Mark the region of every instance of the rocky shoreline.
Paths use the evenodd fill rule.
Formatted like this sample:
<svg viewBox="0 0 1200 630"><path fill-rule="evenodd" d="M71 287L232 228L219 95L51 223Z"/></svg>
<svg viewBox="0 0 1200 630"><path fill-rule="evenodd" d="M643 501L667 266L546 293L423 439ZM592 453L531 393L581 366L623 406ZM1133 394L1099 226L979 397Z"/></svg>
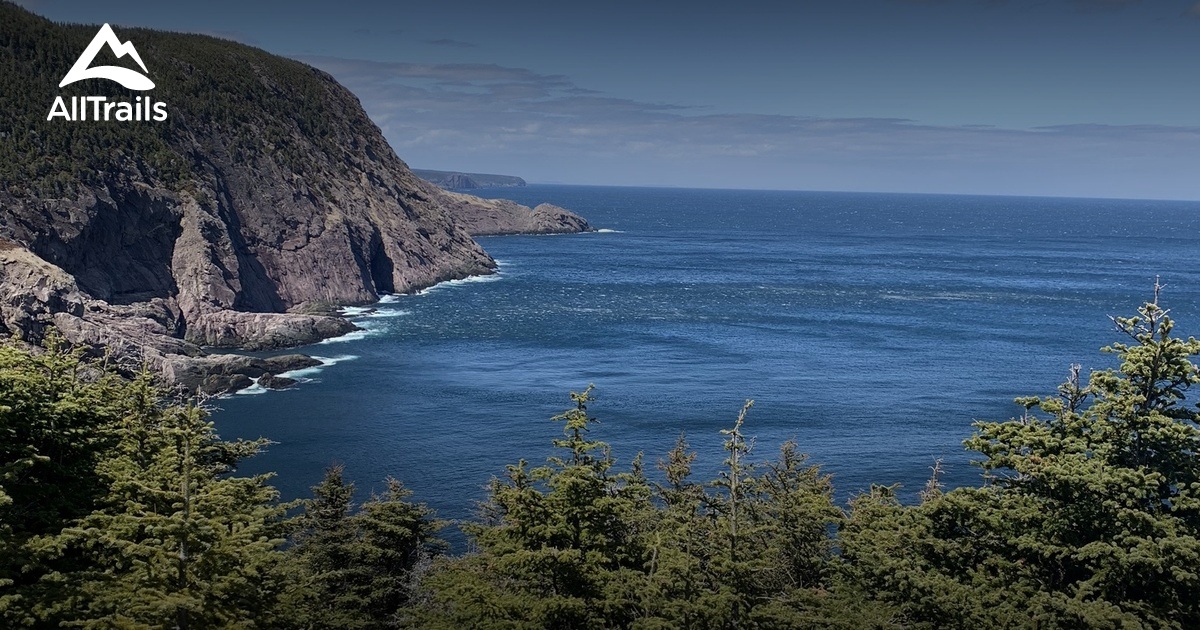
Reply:
<svg viewBox="0 0 1200 630"><path fill-rule="evenodd" d="M307 65L226 40L190 34L138 31L138 51L155 59L155 99L171 103L171 117L154 125L55 125L37 113L59 93L56 78L40 76L35 69L69 65L96 29L50 22L10 5L0 5L6 23L20 28L27 46L15 51L17 65L0 69L15 98L0 100L0 115L28 132L10 139L13 156L0 183L0 333L35 348L54 330L67 341L109 356L132 373L146 368L187 390L211 394L243 388L256 380L286 386L277 375L313 360L296 354L270 360L213 353L213 349L268 351L301 346L354 331L356 325L336 314L336 305L370 305L386 294L410 293L445 281L492 273L497 264L472 237L484 234L580 232L590 229L585 219L547 203L534 208L445 191L417 177L397 155L355 97L329 75ZM50 41L77 42L78 46L40 46Z"/></svg>

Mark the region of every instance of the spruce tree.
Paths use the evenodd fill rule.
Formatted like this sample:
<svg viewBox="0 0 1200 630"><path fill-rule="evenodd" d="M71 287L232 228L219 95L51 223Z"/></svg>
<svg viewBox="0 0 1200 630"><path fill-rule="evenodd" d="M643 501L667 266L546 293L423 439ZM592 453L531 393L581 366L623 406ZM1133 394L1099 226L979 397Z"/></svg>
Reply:
<svg viewBox="0 0 1200 630"><path fill-rule="evenodd" d="M859 500L843 539L848 561L864 584L904 608L914 621L930 625L996 625L1042 627L1200 626L1200 459L1200 413L1186 399L1189 387L1200 380L1193 358L1200 353L1200 341L1173 336L1174 323L1159 304L1157 285L1154 300L1142 306L1135 317L1113 319L1124 340L1103 349L1119 358L1118 368L1093 372L1085 384L1076 366L1054 397L1017 399L1027 412L1010 422L982 423L966 445L981 454L987 486L931 493L919 507L907 510L881 494Z"/></svg>
<svg viewBox="0 0 1200 630"><path fill-rule="evenodd" d="M72 570L81 560L67 555L50 560L36 556L28 544L38 537L57 533L74 520L92 511L104 495L106 485L96 471L97 464L108 455L116 441L116 427L130 406L139 405L137 386L119 378L103 362L86 358L86 348L70 348L54 330L49 331L42 351L29 351L14 343L0 344L0 627L18 627L35 622L40 602L55 595L41 579L49 573Z"/></svg>
<svg viewBox="0 0 1200 630"><path fill-rule="evenodd" d="M302 586L303 596L298 603L305 627L318 629L391 628L403 625L417 582L434 557L444 552L445 543L435 536L443 525L426 505L409 502L412 493L396 480L388 478L386 491L365 502L357 513L352 513L353 484L344 483L342 466L334 466L327 470L323 481L313 488L314 497L306 502L304 514L299 519L301 529L289 554L300 570L297 580Z"/></svg>
<svg viewBox="0 0 1200 630"><path fill-rule="evenodd" d="M87 563L78 571L48 576L47 581L58 583L60 597L46 603L46 617L83 628L138 627L154 628L267 627L282 623L277 603L287 584L281 569L285 508L276 502L277 492L266 483L270 475L243 477L232 475L237 462L259 451L265 440L226 442L219 439L198 406L160 408L146 379L138 380L142 403L122 420L116 452L96 466L108 489L101 506L58 534L38 540L39 550L47 556L76 555Z"/></svg>
<svg viewBox="0 0 1200 630"><path fill-rule="evenodd" d="M588 436L595 419L587 413L593 390L590 386L583 392L570 394L575 406L553 420L563 422L564 437L553 441L562 454L551 457L545 466L531 469L525 461L508 467L506 479L493 481L481 524L466 527L479 551L439 565L425 582L430 597L422 613L422 623L431 627L628 627L636 617L642 594L637 591L646 556L640 528L650 508L650 488L638 462L628 473L613 473L614 460L607 445Z"/></svg>

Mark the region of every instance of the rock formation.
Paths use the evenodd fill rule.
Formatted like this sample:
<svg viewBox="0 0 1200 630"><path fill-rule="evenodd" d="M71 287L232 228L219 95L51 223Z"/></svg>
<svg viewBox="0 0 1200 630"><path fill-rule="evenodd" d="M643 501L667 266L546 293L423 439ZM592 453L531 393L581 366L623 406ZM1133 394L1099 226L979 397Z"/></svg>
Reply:
<svg viewBox="0 0 1200 630"><path fill-rule="evenodd" d="M130 93L96 79L57 89L57 82L95 32L95 27L56 25L6 3L0 5L0 18L13 33L8 46L17 63L0 69L6 97L0 107L0 213L0 331L37 344L52 325L69 340L149 364L171 380L212 392L245 387L251 379L301 366L303 357L270 366L230 355L208 355L204 347L270 349L301 345L354 330L353 324L330 313L332 305L371 304L382 294L412 291L445 280L492 272L496 264L470 237L476 233L518 232L556 223L586 229L586 222L568 213L526 208L445 192L416 177L395 154L352 94L329 76L304 64L216 38L130 29L117 32L140 50L157 85L152 97L170 107L165 123L43 120L56 95L103 94L113 99L130 99Z"/></svg>

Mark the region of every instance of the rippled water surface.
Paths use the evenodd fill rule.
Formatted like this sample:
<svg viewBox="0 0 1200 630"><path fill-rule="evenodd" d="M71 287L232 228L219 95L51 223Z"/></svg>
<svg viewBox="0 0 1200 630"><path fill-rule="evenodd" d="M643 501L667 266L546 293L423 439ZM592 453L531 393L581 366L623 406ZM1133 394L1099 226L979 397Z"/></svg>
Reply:
<svg viewBox="0 0 1200 630"><path fill-rule="evenodd" d="M569 406L568 391L597 385L595 436L610 442L622 463L642 450L652 464L683 431L700 454L697 473L710 475L722 459L718 429L729 426L745 398L758 401L747 424L760 458L772 456L781 442L792 437L833 475L842 498L875 483L901 483L912 493L924 483L935 457L945 458L950 484L975 483L978 477L961 445L975 419L1005 419L1017 413L1013 396L1051 393L1074 361L1095 369L1112 365L1097 349L1115 339L1108 316L1132 313L1160 274L1180 332L1200 334L1200 203L1016 198L533 186L484 192L532 205L545 200L577 210L603 231L584 235L493 237L480 240L501 265L499 275L450 283L410 296L393 296L355 320L367 330L303 349L332 363L299 375L306 381L293 390L224 398L214 418L223 437L267 437L279 443L244 467L249 472L274 470L284 498L303 496L331 462L342 462L364 493L394 475L447 518L468 517L489 478L523 457L540 462L561 430L547 419Z"/></svg>

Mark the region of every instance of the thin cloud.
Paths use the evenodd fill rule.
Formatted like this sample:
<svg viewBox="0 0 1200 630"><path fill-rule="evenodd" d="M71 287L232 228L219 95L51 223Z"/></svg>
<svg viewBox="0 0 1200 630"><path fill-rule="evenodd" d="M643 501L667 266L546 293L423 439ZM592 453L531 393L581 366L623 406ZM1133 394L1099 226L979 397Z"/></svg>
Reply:
<svg viewBox="0 0 1200 630"><path fill-rule="evenodd" d="M441 38L443 39L424 40L424 43L436 46L459 48L477 48L476 44L468 42L446 38Z"/></svg>
<svg viewBox="0 0 1200 630"><path fill-rule="evenodd" d="M1200 2L1198 2L1185 12L1184 16L1193 18L1200 19Z"/></svg>
<svg viewBox="0 0 1200 630"><path fill-rule="evenodd" d="M402 158L414 164L461 164L463 168L509 171L535 181L572 181L584 183L696 185L820 189L1200 198L1194 171L1200 167L1200 127L1071 124L1025 129L1005 129L989 125L937 126L901 118L831 118L713 111L674 103L653 103L614 97L583 89L564 76L490 64L410 64L313 57L304 60L332 74L355 93Z"/></svg>
<svg viewBox="0 0 1200 630"><path fill-rule="evenodd" d="M305 56L301 60L328 71L332 74L345 73L359 80L369 81L373 80L384 81L398 79L427 79L448 82L519 82L534 83L550 87L575 87L565 76L540 74L527 69L507 67L494 64L440 64L368 61L316 56Z"/></svg>
<svg viewBox="0 0 1200 630"><path fill-rule="evenodd" d="M352 32L353 34L363 36L395 36L403 34L405 30L399 28L383 30L379 30L368 28L355 28Z"/></svg>
<svg viewBox="0 0 1200 630"><path fill-rule="evenodd" d="M1094 10L1119 9L1142 3L1142 0L1058 0L1059 3L1072 5L1079 9L1087 11ZM954 0L895 0L904 4L923 6L932 6L959 3ZM996 6L1010 4L1010 0L969 0L977 4L983 4ZM1053 4L1054 0L1038 1L1037 5Z"/></svg>

